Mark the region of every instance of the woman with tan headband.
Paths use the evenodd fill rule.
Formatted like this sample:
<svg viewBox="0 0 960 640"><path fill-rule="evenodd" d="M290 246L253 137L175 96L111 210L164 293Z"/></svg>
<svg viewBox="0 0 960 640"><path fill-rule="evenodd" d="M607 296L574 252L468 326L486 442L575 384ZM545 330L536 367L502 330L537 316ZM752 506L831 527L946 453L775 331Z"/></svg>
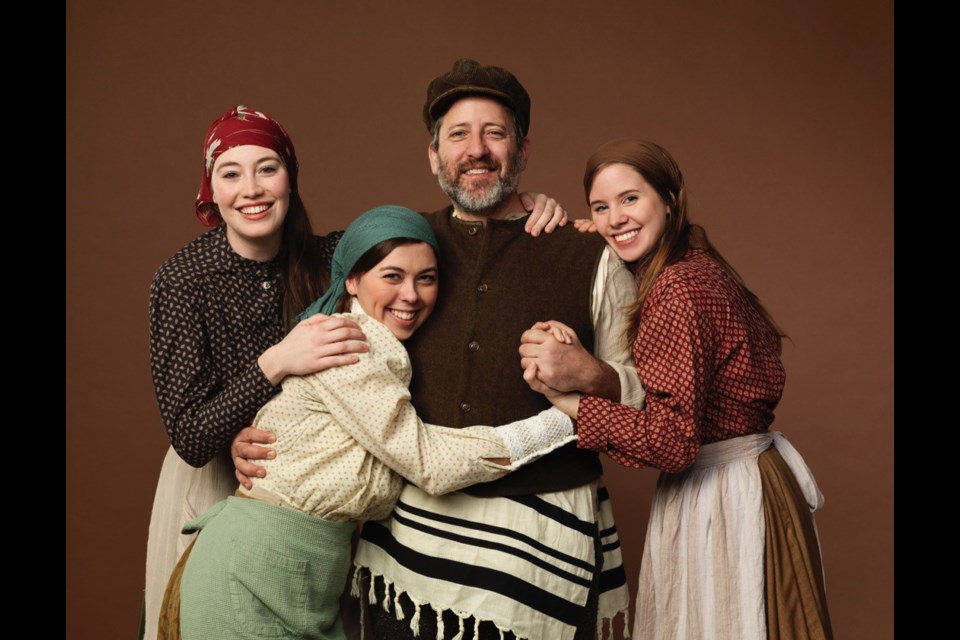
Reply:
<svg viewBox="0 0 960 640"><path fill-rule="evenodd" d="M786 380L780 355L783 333L736 272L710 243L703 229L689 223L684 178L671 154L657 144L635 139L617 139L600 146L588 161L583 184L595 226L611 248L635 272L638 290L627 333L646 396L645 406L639 410L601 397L554 391L541 378L537 361L524 357L525 379L578 422L578 447L604 452L619 464L635 468L652 467L661 471L644 548L634 624L634 639L695 639L831 638L832 634L824 592L820 550L812 512L824 503L811 472L782 435L769 429ZM526 341L559 322L539 324L525 335Z"/></svg>

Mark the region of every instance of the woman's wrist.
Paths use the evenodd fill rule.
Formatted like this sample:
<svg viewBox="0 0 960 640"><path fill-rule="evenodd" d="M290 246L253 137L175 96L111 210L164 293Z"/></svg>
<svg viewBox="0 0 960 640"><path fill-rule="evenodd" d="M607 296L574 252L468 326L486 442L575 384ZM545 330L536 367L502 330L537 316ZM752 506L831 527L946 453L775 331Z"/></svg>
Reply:
<svg viewBox="0 0 960 640"><path fill-rule="evenodd" d="M561 394L550 399L556 408L568 416L573 420L576 420L578 411L581 394L577 392L570 392Z"/></svg>
<svg viewBox="0 0 960 640"><path fill-rule="evenodd" d="M258 365L266 378L274 386L278 385L286 375L281 365L277 356L277 344L263 352L257 361Z"/></svg>

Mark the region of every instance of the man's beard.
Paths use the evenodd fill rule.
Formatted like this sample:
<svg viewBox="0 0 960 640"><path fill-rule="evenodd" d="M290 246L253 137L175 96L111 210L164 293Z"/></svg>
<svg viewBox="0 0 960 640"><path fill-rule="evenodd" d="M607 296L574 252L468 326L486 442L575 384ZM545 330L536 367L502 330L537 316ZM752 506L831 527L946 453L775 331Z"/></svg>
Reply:
<svg viewBox="0 0 960 640"><path fill-rule="evenodd" d="M438 156L439 165L438 180L440 187L460 211L476 215L488 215L493 212L512 195L516 192L522 171L518 149L508 157L509 166L504 176L499 175L501 166L493 167L496 177L495 183L481 189L467 189L460 185L461 173L477 166L491 167L490 161L469 163L456 167L449 166L442 157Z"/></svg>

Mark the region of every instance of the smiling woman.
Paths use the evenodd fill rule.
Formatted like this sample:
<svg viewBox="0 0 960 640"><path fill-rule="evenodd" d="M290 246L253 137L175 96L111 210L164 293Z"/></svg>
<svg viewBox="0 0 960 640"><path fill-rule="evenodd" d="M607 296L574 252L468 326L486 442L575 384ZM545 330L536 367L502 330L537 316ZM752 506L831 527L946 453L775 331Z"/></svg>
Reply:
<svg viewBox="0 0 960 640"><path fill-rule="evenodd" d="M635 263L654 248L665 230L667 217L670 213L670 208L641 174L625 164L613 163L599 169L594 179L589 204L597 230L625 263Z"/></svg>
<svg viewBox="0 0 960 640"><path fill-rule="evenodd" d="M290 206L290 183L287 170L280 155L271 149L253 145L244 145L230 149L219 156L214 164L212 181L213 194L212 198L226 227L227 239L237 253L248 259L262 261L272 259L279 252L282 239L283 224Z"/></svg>
<svg viewBox="0 0 960 640"><path fill-rule="evenodd" d="M144 632L148 640L156 636L160 604L170 571L192 538L181 534L182 525L234 491L237 485L228 449L235 435L249 425L258 409L279 391L279 383L286 375L312 372L357 361L356 352L365 350L362 331L352 321L319 316L290 330L298 313L326 289L330 260L340 234L313 237L305 207L296 191L298 164L292 141L277 121L260 112L240 106L227 111L211 125L202 145L202 178L194 209L202 224L213 228L181 249L157 270L150 292L150 346L152 375L160 411L171 444L162 467L153 506L147 547Z"/></svg>
<svg viewBox="0 0 960 640"><path fill-rule="evenodd" d="M346 280L346 290L349 294L367 302L367 314L387 326L400 341L406 340L422 325L434 308L438 293L438 275L436 257L430 246L424 243L413 243L402 240L390 240L377 245L377 251L371 251L354 267L354 274ZM369 269L364 263L375 262Z"/></svg>
<svg viewBox="0 0 960 640"><path fill-rule="evenodd" d="M427 219L407 208L383 205L362 215L349 227L334 254L330 290L303 314L331 313L339 306L365 331L371 348L356 365L285 380L283 391L263 407L253 424L276 434L277 457L264 463L268 473L186 526L202 532L172 575L160 637L177 638L178 626L184 640L196 638L307 637L335 640L344 636L338 605L350 564L350 537L357 521L383 518L391 512L406 478L431 494L445 493L479 482L492 481L573 439L572 422L555 409L496 429L484 425L455 430L421 423L411 403L408 388L412 373L409 358L402 345L429 316L437 300L437 243Z"/></svg>
<svg viewBox="0 0 960 640"><path fill-rule="evenodd" d="M653 640L669 637L762 640L769 638L833 638L825 594L819 544L813 513L824 501L811 472L784 435L771 429L786 379L780 353L783 334L756 297L708 240L704 229L689 222L685 179L672 155L654 142L625 138L602 144L587 162L583 184L597 229L637 278L637 299L630 308L629 336L637 372L647 392L644 406L636 408L593 394L560 393L538 381L533 363L523 377L578 422L578 447L603 452L620 465L661 470L643 551L632 637Z"/></svg>

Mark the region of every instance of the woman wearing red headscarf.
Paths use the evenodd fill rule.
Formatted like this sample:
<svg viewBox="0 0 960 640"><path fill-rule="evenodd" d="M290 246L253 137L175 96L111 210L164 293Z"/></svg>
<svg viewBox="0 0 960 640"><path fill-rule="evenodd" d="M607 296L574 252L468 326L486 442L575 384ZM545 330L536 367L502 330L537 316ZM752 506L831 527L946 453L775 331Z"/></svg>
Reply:
<svg viewBox="0 0 960 640"><path fill-rule="evenodd" d="M213 228L186 245L157 270L150 292L150 345L153 380L163 421L172 445L163 464L152 514L148 544L145 637L155 637L159 607L170 571L191 539L179 533L184 522L198 516L236 490L237 484L228 448L239 431L248 425L262 405L280 390L279 383L286 375L305 374L356 361L356 353L365 349L361 329L345 319L315 316L293 327L293 318L324 291L331 257L340 234L315 237L297 188L298 164L293 143L279 123L262 113L238 105L213 122L203 144L204 166L195 212L203 225Z"/></svg>
<svg viewBox="0 0 960 640"><path fill-rule="evenodd" d="M233 464L250 464L230 455L230 442L253 441L270 443L272 435L247 428L259 409L280 390L279 383L288 375L304 375L356 362L358 353L367 349L360 327L347 319L319 314L295 324L295 317L326 290L331 258L341 232L315 237L298 190L298 164L293 142L280 124L264 113L238 105L213 122L204 140L202 180L195 204L200 223L212 228L181 249L157 270L150 293L150 342L152 375L161 415L172 445L163 464L152 511L148 543L144 631L147 638L155 638L160 605L170 572L192 538L179 534L184 523L202 514L238 488ZM565 213L554 201L538 194L527 226L532 232L549 231L565 220ZM245 447L236 454L258 458L274 455L265 447Z"/></svg>

